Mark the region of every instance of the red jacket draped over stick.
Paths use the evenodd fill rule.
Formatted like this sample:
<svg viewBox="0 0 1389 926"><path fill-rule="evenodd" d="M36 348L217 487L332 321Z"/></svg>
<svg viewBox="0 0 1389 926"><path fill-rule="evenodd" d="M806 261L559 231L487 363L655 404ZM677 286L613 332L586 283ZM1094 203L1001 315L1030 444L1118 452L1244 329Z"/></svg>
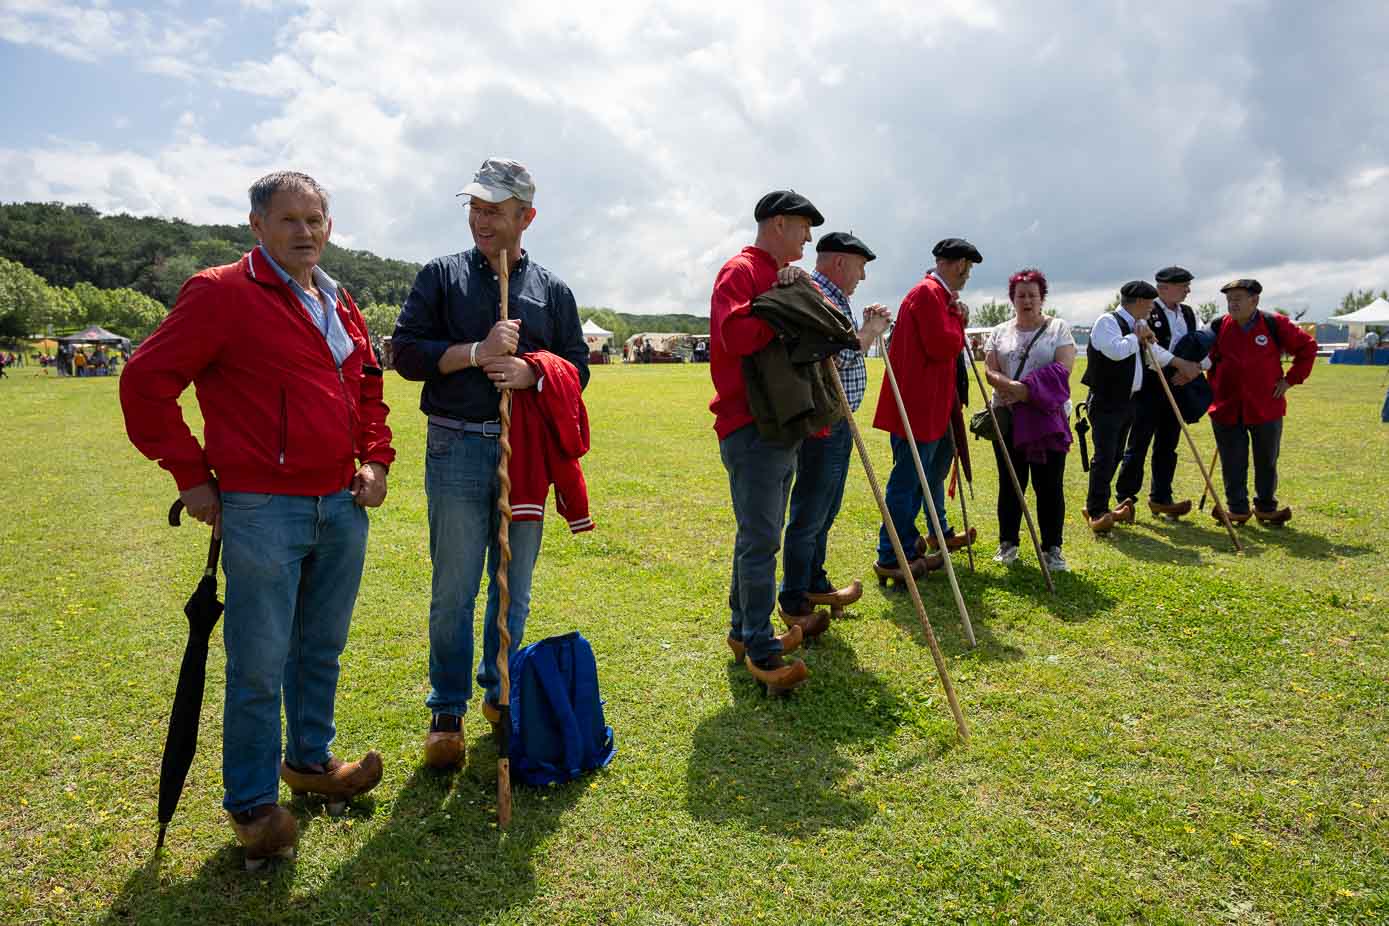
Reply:
<svg viewBox="0 0 1389 926"><path fill-rule="evenodd" d="M369 343L365 321L347 292L340 287L336 311L355 347L339 369L322 333L309 318L300 300L255 248L236 263L204 270L185 282L170 313L131 358L121 377L120 395L128 435L137 449L171 473L181 491L207 482L215 472L221 490L293 495L328 495L348 487L359 461L390 465L394 459L380 368ZM177 397L193 382L204 421L204 445L200 445L184 421Z"/></svg>
<svg viewBox="0 0 1389 926"><path fill-rule="evenodd" d="M578 459L590 450L589 422L581 394L582 388L577 368L567 360L547 351L536 351L522 355L537 377L537 388L514 391L510 441L513 449L510 464L512 518L516 521L542 521L550 484L555 485L556 507L574 534L593 529L585 477Z"/></svg>
<svg viewBox="0 0 1389 926"><path fill-rule="evenodd" d="M901 304L888 353L915 440L924 443L941 439L950 425L951 412L956 400L956 359L964 345L964 321L955 296L934 276L928 275L906 295ZM873 423L875 428L906 438L906 430L902 423L885 372Z"/></svg>
<svg viewBox="0 0 1389 926"><path fill-rule="evenodd" d="M1247 332L1229 315L1220 323L1217 339L1210 353L1212 364L1210 379L1214 396L1209 412L1212 419L1223 425L1257 425L1285 417L1287 407L1286 398L1274 398L1273 393L1278 380L1285 377L1291 386L1301 384L1310 375L1318 350L1317 342L1289 319L1280 315L1260 312ZM1283 352L1293 355L1293 365L1284 373L1282 359ZM1277 337L1267 328L1271 324L1277 328Z"/></svg>

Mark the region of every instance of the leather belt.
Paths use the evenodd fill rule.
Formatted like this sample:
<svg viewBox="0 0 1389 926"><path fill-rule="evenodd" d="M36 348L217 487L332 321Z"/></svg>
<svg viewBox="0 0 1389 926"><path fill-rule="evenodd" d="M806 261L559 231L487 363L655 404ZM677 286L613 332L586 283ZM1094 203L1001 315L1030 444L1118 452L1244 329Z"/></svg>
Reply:
<svg viewBox="0 0 1389 926"><path fill-rule="evenodd" d="M500 421L496 420L474 422L454 419L438 415L428 415L429 424L468 434L475 434L489 438L499 438L501 431Z"/></svg>

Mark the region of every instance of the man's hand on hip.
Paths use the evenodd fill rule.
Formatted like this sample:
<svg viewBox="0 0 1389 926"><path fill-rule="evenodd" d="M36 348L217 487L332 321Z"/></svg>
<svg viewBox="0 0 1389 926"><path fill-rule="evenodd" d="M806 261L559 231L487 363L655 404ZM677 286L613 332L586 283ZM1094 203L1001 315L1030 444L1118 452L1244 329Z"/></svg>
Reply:
<svg viewBox="0 0 1389 926"><path fill-rule="evenodd" d="M362 507L379 507L384 501L387 494L387 471L384 465L376 462L369 462L362 465L354 476L349 487L356 504Z"/></svg>
<svg viewBox="0 0 1389 926"><path fill-rule="evenodd" d="M214 536L221 536L221 514L220 493L215 480L213 480L180 492L180 498L188 514L199 521L213 526Z"/></svg>
<svg viewBox="0 0 1389 926"><path fill-rule="evenodd" d="M1284 378L1280 378L1275 385L1273 392L1273 398L1276 399L1282 398L1291 387L1291 384Z"/></svg>
<svg viewBox="0 0 1389 926"><path fill-rule="evenodd" d="M484 372L498 389L528 389L536 383L535 373L525 360L514 356L503 356L483 363Z"/></svg>

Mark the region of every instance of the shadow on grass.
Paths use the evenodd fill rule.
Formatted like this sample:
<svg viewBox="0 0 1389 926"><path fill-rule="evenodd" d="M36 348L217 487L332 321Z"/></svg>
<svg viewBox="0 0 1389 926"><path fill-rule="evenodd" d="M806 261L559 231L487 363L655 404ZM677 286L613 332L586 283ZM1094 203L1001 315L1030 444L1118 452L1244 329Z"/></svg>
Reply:
<svg viewBox="0 0 1389 926"><path fill-rule="evenodd" d="M1186 565L1200 563L1203 551L1230 552L1232 548L1227 532L1204 511L1191 517L1175 522L1165 519L1140 519L1135 526L1140 531L1150 531L1157 537L1148 537L1126 532L1119 537L1119 546L1125 552L1146 560ZM1266 527L1252 520L1244 526L1234 527L1246 555L1260 556L1260 546L1279 546L1292 557L1317 560L1368 555L1377 551L1371 546L1335 543L1319 535L1307 533L1287 525Z"/></svg>
<svg viewBox="0 0 1389 926"><path fill-rule="evenodd" d="M905 722L913 719L913 710L875 675L860 668L855 651L830 633L802 655L813 673L806 685L786 697L766 698L745 668L730 660L726 667L733 704L704 719L695 730L687 772L687 810L694 818L719 824L739 822L751 829L802 836L828 829L855 829L878 812L861 793L864 782L856 777L857 763L840 751L886 741ZM942 734L931 744L938 756L951 746L953 728L942 727Z"/></svg>
<svg viewBox="0 0 1389 926"><path fill-rule="evenodd" d="M294 894L295 863L276 863L260 875L243 872L243 852L230 841L191 880L170 886L161 884L158 872L148 864L131 875L103 921L108 924L146 923L279 922L317 924L345 922L403 922L425 924L486 921L535 895L536 879L531 857L536 847L557 828L564 813L574 804L588 780L546 789L515 788L513 821L504 835L495 826L495 752L486 736L471 744L467 769L453 776L418 767L392 802L389 819L312 894ZM313 851L305 839L322 818L305 818L296 804L301 824L301 853Z"/></svg>

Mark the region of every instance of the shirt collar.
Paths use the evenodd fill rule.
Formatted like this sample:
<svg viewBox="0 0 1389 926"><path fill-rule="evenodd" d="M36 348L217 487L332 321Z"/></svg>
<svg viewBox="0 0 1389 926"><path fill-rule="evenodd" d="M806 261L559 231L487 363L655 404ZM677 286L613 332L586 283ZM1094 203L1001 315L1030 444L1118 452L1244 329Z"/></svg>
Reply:
<svg viewBox="0 0 1389 926"><path fill-rule="evenodd" d="M338 284L316 264L311 271L315 285L330 298L331 303L336 304ZM276 262L263 245L258 245L261 254L282 282L289 284L299 290L305 289L295 280Z"/></svg>
<svg viewBox="0 0 1389 926"><path fill-rule="evenodd" d="M847 305L848 301L842 290L832 281L818 270L814 270L811 275L813 279L825 293L837 302Z"/></svg>
<svg viewBox="0 0 1389 926"><path fill-rule="evenodd" d="M491 272L491 267L486 256L475 246L469 250L470 260L479 268ZM509 270L513 271L524 268L529 262L528 252L522 248L520 256L510 263Z"/></svg>
<svg viewBox="0 0 1389 926"><path fill-rule="evenodd" d="M930 270L927 277L931 277L937 280L945 289L951 297L952 301L956 297L956 293L936 270Z"/></svg>
<svg viewBox="0 0 1389 926"><path fill-rule="evenodd" d="M1121 305L1116 307L1115 312L1126 320L1132 329L1136 324L1136 319Z"/></svg>

